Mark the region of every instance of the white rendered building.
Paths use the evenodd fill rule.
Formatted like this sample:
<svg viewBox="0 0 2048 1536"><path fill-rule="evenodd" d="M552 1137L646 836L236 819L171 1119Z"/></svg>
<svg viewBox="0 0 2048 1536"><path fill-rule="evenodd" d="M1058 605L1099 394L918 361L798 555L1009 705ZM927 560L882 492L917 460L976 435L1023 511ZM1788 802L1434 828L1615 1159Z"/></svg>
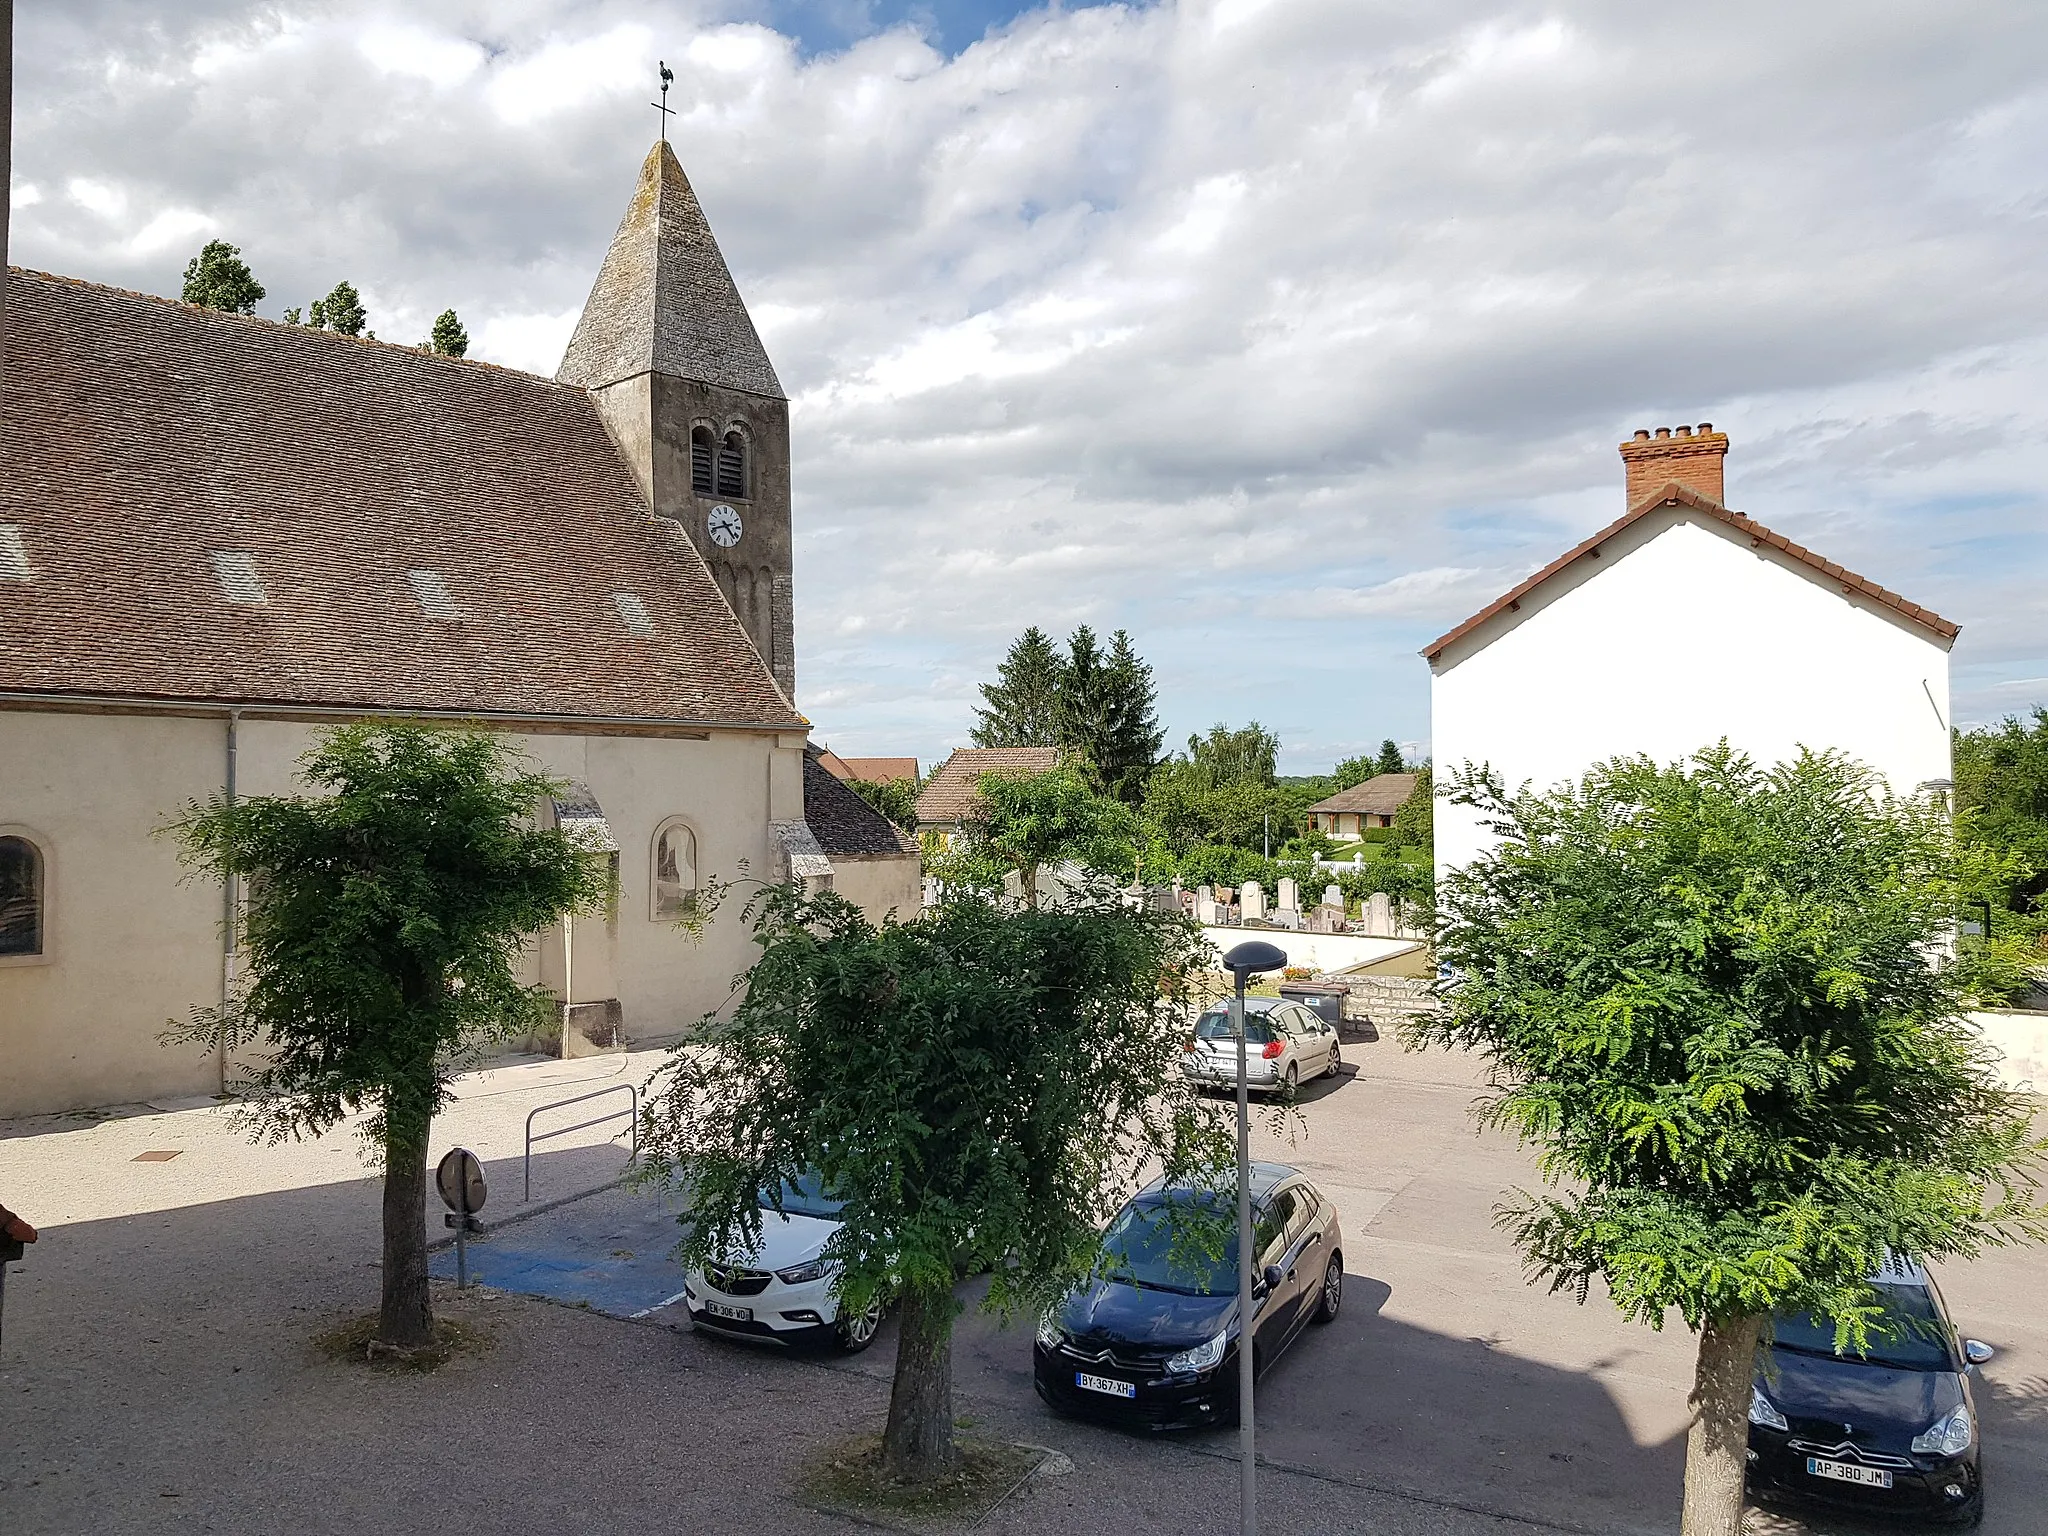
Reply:
<svg viewBox="0 0 2048 1536"><path fill-rule="evenodd" d="M1620 450L1627 468L1627 513L1425 648L1432 671L1433 754L1439 791L1463 764L1491 765L1508 787L1548 788L1616 755L1646 754L1660 763L1675 762L1722 738L1765 767L1793 757L1801 747L1840 750L1878 771L1898 794L1950 778L1949 655L1959 626L1816 555L1723 505L1722 467L1728 437L1703 425L1636 433ZM1434 823L1439 871L1468 862L1487 841L1473 810L1440 802Z"/></svg>

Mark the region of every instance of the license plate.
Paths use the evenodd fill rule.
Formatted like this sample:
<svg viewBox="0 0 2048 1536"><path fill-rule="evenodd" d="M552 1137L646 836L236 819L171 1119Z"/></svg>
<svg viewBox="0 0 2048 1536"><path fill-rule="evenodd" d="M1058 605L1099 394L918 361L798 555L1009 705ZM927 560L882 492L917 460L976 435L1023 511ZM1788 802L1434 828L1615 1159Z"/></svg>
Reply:
<svg viewBox="0 0 2048 1536"><path fill-rule="evenodd" d="M1136 1393L1135 1385L1124 1381L1076 1372L1076 1385L1082 1389L1127 1398L1134 1398Z"/></svg>
<svg viewBox="0 0 2048 1536"><path fill-rule="evenodd" d="M705 1311L716 1317L738 1322L753 1322L752 1308L738 1307L708 1300L705 1303Z"/></svg>
<svg viewBox="0 0 2048 1536"><path fill-rule="evenodd" d="M1806 1461L1806 1471L1812 1476L1881 1489L1890 1488L1893 1483L1892 1473L1887 1470L1810 1457Z"/></svg>

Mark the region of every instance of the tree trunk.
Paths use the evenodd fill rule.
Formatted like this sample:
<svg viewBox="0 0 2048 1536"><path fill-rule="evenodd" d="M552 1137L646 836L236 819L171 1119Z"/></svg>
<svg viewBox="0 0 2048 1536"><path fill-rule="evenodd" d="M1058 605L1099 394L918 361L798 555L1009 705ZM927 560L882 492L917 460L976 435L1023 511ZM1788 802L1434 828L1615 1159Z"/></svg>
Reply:
<svg viewBox="0 0 2048 1536"><path fill-rule="evenodd" d="M885 1470L894 1478L913 1483L932 1480L951 1470L957 1462L952 1396L951 1333L957 1306L950 1288L933 1291L906 1290L901 1303L899 1342L883 1444Z"/></svg>
<svg viewBox="0 0 2048 1536"><path fill-rule="evenodd" d="M1020 866L1019 871L1023 902L1026 910L1035 911L1038 905L1037 876L1039 866L1036 862Z"/></svg>
<svg viewBox="0 0 2048 1536"><path fill-rule="evenodd" d="M419 1348L431 1342L433 1322L429 1292L424 1218L426 1197L428 1130L424 1126L413 1132L389 1127L385 1137L385 1178L382 1202L383 1247L382 1280L378 1341L402 1348Z"/></svg>
<svg viewBox="0 0 2048 1536"><path fill-rule="evenodd" d="M1756 1351L1761 1338L1763 1318L1751 1316L1707 1321L1700 1331L1695 1385L1689 1401L1692 1417L1688 1435L1681 1536L1741 1536L1748 1443L1748 1415Z"/></svg>

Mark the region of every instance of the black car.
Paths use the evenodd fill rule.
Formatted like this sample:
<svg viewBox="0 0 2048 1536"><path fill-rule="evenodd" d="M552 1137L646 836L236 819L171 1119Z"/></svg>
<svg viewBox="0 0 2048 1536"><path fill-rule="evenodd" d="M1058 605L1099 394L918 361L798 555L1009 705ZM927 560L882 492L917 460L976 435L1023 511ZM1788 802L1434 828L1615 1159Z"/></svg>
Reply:
<svg viewBox="0 0 2048 1536"><path fill-rule="evenodd" d="M1983 1511L1978 1424L1970 1376L1993 1353L1988 1345L1960 1338L1931 1276L1917 1262L1893 1257L1872 1283L1884 1314L1872 1327L1866 1353L1836 1352L1834 1322L1802 1314L1778 1315L1758 1362L1750 1411L1749 1482L1758 1491L1790 1495L1864 1513L1893 1513L1975 1525Z"/></svg>
<svg viewBox="0 0 2048 1536"><path fill-rule="evenodd" d="M1234 1222L1235 1193L1170 1187L1154 1182L1124 1206L1106 1229L1098 1273L1041 1321L1034 1347L1034 1384L1040 1396L1058 1412L1157 1429L1186 1428L1237 1421L1240 1329L1235 1230L1215 1257L1192 1256L1188 1220ZM1308 1323L1334 1321L1342 1301L1342 1240L1336 1207L1297 1171L1283 1165L1256 1162L1252 1170L1256 1253L1254 1367L1262 1375Z"/></svg>

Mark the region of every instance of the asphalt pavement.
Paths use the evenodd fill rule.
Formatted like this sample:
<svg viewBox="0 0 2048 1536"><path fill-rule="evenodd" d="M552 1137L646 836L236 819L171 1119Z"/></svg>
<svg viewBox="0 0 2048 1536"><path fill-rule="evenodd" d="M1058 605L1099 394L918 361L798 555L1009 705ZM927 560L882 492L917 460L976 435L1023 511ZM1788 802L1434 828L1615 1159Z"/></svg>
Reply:
<svg viewBox="0 0 2048 1536"><path fill-rule="evenodd" d="M880 1424L894 1332L859 1358L796 1358L675 1327L672 1213L653 1197L612 1190L515 1220L521 1124L530 1107L616 1079L609 1063L509 1067L473 1080L446 1129L487 1154L497 1226L471 1253L475 1274L513 1294L440 1292L438 1305L473 1317L493 1346L430 1377L379 1377L326 1360L307 1341L324 1326L375 1302L377 1186L331 1148L249 1149L208 1109L0 1127L0 1184L45 1235L10 1277L0 1376L0 1507L7 1532L503 1531L850 1530L788 1497L796 1462L835 1436ZM1600 1299L1584 1307L1528 1287L1489 1213L1504 1189L1534 1177L1525 1155L1467 1119L1476 1084L1467 1063L1374 1043L1347 1046L1357 1071L1311 1088L1290 1138L1267 1136L1263 1151L1306 1169L1339 1204L1346 1234L1347 1306L1336 1325L1309 1331L1260 1386L1265 1529L1454 1536L1549 1530L1651 1534L1675 1531L1691 1339L1623 1324ZM1146 1438L1053 1419L1030 1392L1028 1331L970 1309L957 1335L959 1409L979 1430L1056 1448L1073 1470L1032 1480L983 1527L1025 1533L1234 1531L1234 1436ZM2038 1297L2039 1254L1998 1254L1941 1275L1962 1327L2001 1349L1985 1373L1989 1534L2048 1530L2048 1315ZM612 1178L620 1156L600 1126L580 1145L537 1155L535 1204ZM1757 1530L1805 1530L1799 1520L1759 1511ZM178 1160L134 1163L140 1150L176 1150Z"/></svg>

